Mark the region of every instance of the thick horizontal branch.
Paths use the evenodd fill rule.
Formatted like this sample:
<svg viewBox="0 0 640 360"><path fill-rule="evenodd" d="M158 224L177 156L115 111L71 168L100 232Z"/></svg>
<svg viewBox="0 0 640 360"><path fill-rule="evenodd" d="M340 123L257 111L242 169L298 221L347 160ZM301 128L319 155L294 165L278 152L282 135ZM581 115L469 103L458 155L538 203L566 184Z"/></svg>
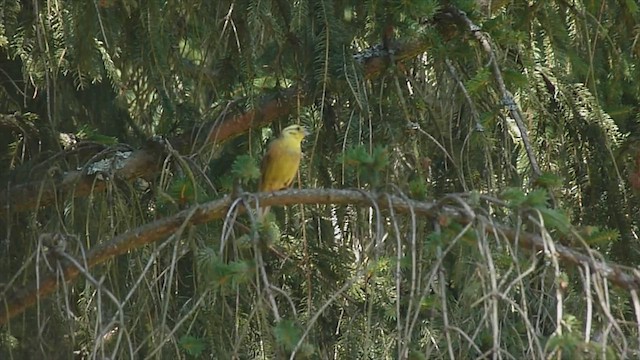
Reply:
<svg viewBox="0 0 640 360"><path fill-rule="evenodd" d="M412 212L424 219L445 216L461 223L467 223L477 220L467 212L458 211L450 207L443 207L431 202L421 202L387 194L378 194L355 190L315 189L289 190L270 193L246 194L245 202L249 207L300 204L318 204L355 205L363 207L374 207L382 210L392 208L399 213ZM85 264L90 268L123 254L172 235L182 226L200 224L223 218L235 200L228 196L221 199L198 205L169 217L152 222L120 235L91 249L85 259L76 258L78 263ZM37 299L45 297L55 292L60 285L58 274L48 274L41 277L40 282L11 292L7 289L0 299L0 325L34 305ZM640 289L640 277L631 271L621 266L608 264L570 248L555 243L555 253L549 255L558 257L565 262L588 267L619 286L630 290ZM532 233L518 232L504 226L488 223L483 227L487 233L498 232L520 246L533 251L546 251L545 243L541 236ZM62 260L60 263L65 281L70 282L75 280L82 272L71 263ZM241 204L237 211L246 211Z"/></svg>

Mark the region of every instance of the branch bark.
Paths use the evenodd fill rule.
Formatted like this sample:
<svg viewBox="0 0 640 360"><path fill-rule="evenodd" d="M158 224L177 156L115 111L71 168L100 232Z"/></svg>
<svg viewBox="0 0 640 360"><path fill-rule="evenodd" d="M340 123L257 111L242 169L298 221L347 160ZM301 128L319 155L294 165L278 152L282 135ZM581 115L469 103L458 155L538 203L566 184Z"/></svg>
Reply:
<svg viewBox="0 0 640 360"><path fill-rule="evenodd" d="M250 207L283 205L302 204L322 204L370 206L381 209L393 208L396 213L404 213L413 212L418 215L432 219L440 218L445 216L464 224L479 220L471 212L441 205L434 202L420 202L385 193L379 194L356 190L316 189L288 190L270 193L245 194L243 203ZM235 199L228 196L221 199L198 205L169 217L157 220L120 235L89 250L84 258L78 258L76 263L83 264L91 268L115 257L170 236L182 226L201 224L222 218L227 214ZM23 312L35 304L37 300L53 294L60 285L59 274L52 273L41 276L39 282L35 282L24 288L15 290L7 289L0 296L0 325L7 323L11 318ZM640 275L625 267L600 261L593 257L560 244L555 244L555 252L546 255L555 256L568 263L588 267L590 271L599 273L613 283L628 290L640 290ZM516 231L508 227L485 220L483 229L489 234L501 234L519 246L534 251L549 251L543 238L536 234ZM61 259L60 265L65 282L71 282L77 279L83 272L72 263ZM241 203L235 210L242 212L247 211Z"/></svg>

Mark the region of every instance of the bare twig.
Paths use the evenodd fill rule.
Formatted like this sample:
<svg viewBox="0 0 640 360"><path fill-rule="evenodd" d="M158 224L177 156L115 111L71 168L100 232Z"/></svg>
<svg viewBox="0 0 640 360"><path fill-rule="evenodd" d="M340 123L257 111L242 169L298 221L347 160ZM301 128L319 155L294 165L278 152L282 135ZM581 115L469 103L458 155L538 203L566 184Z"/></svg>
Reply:
<svg viewBox="0 0 640 360"><path fill-rule="evenodd" d="M413 212L417 215L433 219L445 217L463 224L470 224L476 218L469 218L469 212L450 206L440 206L433 202L423 202L408 200L396 195L368 193L361 190L305 189L256 194L248 203L254 207L253 201L257 201L263 206L302 204L329 204L371 206L373 200L380 209L393 208L396 212L407 213ZM90 268L115 257L170 236L186 224L196 225L222 218L235 199L228 196L180 212L172 216L151 222L104 242L90 250L86 255L86 267ZM559 244L555 244L555 251L559 260L579 266L584 266L620 287L630 290L640 289L640 275L625 267L600 261L591 256ZM5 323L12 317L23 312L34 304L38 298L46 297L56 291L60 284L56 273L44 274L39 281L25 288L13 290L7 289L0 294L0 325ZM548 251L545 241L540 235L515 230L508 227L491 223L486 223L483 230L488 233L497 232L514 242L518 239L517 246L534 251ZM62 274L67 283L76 279L83 273L70 262L61 262Z"/></svg>
<svg viewBox="0 0 640 360"><path fill-rule="evenodd" d="M508 109L512 117L515 121L520 132L523 143L533 171L534 177L541 176L541 170L536 159L535 153L531 144L522 114L512 94L507 89L498 63L493 49L489 41L482 31L480 27L474 24L467 16L465 12L456 8L452 8L451 12L459 18L468 28L468 29L480 44L489 57L492 71L503 99L504 104Z"/></svg>

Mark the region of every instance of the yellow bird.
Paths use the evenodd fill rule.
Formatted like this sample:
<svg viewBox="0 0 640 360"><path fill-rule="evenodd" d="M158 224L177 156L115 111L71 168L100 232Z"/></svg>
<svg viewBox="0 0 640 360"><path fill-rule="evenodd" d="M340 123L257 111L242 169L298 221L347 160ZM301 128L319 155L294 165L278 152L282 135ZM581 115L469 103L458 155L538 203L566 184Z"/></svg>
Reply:
<svg viewBox="0 0 640 360"><path fill-rule="evenodd" d="M261 179L259 187L259 191L264 192L276 191L288 188L292 183L298 170L302 154L301 149L301 143L305 136L310 134L306 128L300 125L290 125L283 130L281 134L276 140L272 141L262 161L261 168ZM261 218L268 212L269 208L265 207L261 214Z"/></svg>

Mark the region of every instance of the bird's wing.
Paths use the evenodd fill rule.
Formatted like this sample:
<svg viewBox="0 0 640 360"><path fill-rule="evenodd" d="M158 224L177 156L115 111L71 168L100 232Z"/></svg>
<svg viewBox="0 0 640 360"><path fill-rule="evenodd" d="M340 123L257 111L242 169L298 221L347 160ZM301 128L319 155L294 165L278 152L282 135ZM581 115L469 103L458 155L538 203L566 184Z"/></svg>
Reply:
<svg viewBox="0 0 640 360"><path fill-rule="evenodd" d="M259 187L260 191L273 191L282 189L276 185L281 180L282 174L283 163L285 155L285 144L282 137L280 137L271 142L266 153L262 159L261 170L261 178Z"/></svg>
<svg viewBox="0 0 640 360"><path fill-rule="evenodd" d="M269 164L273 163L273 159L274 155L273 155L271 150L274 144L272 143L269 147L266 153L263 157L262 159L260 173L261 171L261 176L259 186L260 191L264 191L265 181L267 176L268 168Z"/></svg>

